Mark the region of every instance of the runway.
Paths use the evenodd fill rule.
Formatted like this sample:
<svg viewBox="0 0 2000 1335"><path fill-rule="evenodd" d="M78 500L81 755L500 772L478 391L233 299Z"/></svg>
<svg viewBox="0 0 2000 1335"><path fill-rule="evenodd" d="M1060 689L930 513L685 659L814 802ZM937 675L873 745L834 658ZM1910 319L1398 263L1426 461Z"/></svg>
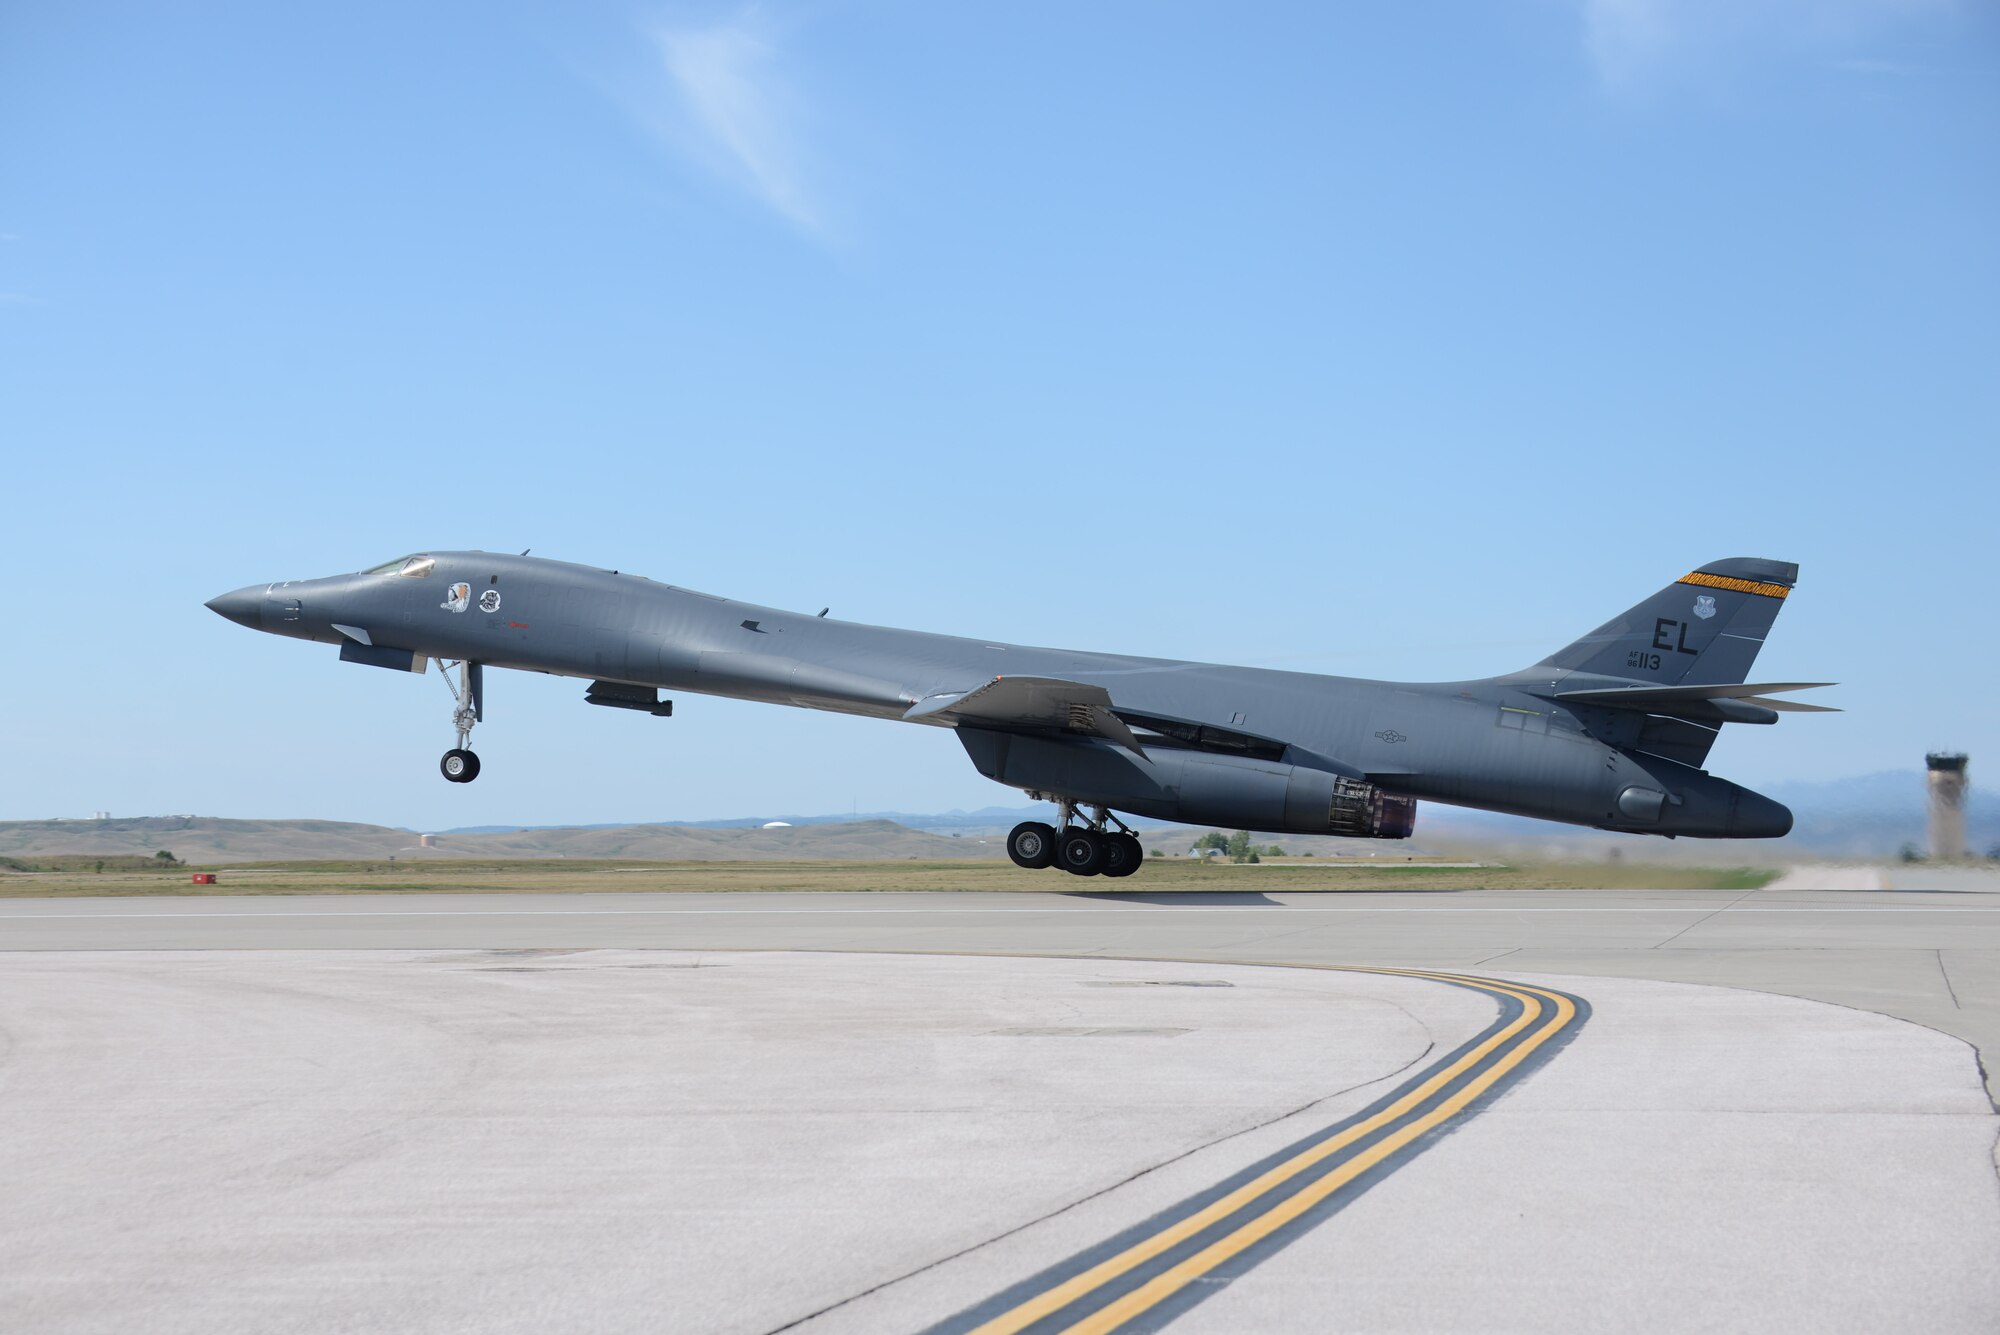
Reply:
<svg viewBox="0 0 2000 1335"><path fill-rule="evenodd" d="M1992 1161L1996 1122L1970 1046L1993 1022L1999 897L1975 879L1919 892L1515 892L1131 900L1069 895L659 895L12 901L0 906L0 987L0 1327L28 1330L283 1330L1128 1331L1759 1329L1989 1331L2000 1316L2000 1191Z"/></svg>
<svg viewBox="0 0 2000 1335"><path fill-rule="evenodd" d="M1916 867L1893 890L1344 892L1336 894L779 894L685 894L445 895L0 901L0 954L7 950L501 948L569 947L933 951L1521 971L1697 982L1769 991L1866 1009L1938 1028L1990 1053L2000 1053L2000 872ZM1845 869L1834 869L1820 880L1844 883Z"/></svg>

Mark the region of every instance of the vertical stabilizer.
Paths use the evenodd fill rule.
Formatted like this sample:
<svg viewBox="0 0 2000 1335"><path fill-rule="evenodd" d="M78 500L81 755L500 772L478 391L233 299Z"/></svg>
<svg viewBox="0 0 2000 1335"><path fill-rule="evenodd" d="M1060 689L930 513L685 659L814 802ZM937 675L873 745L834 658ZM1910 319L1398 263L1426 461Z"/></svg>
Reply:
<svg viewBox="0 0 2000 1335"><path fill-rule="evenodd" d="M1541 666L1665 685L1738 684L1746 681L1755 658L1797 578L1797 564L1758 558L1729 558L1704 565L1574 643L1542 660Z"/></svg>

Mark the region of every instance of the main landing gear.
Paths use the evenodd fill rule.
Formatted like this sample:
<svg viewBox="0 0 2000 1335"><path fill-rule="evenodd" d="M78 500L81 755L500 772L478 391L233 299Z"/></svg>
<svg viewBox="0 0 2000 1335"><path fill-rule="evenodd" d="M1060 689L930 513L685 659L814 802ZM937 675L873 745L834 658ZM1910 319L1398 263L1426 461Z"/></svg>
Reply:
<svg viewBox="0 0 2000 1335"><path fill-rule="evenodd" d="M440 762L440 770L447 780L456 783L470 783L480 774L480 758L467 747L472 727L483 718L483 669L481 664L462 661L455 663L439 660L440 673L453 696L455 704L452 721L457 734L457 746L445 753ZM452 680L455 668L458 681Z"/></svg>
<svg viewBox="0 0 2000 1335"><path fill-rule="evenodd" d="M1006 842L1008 856L1020 867L1035 869L1058 866L1073 875L1123 877L1133 874L1144 860L1143 848L1137 836L1105 807L1097 805L1094 817L1078 824L1078 805L1066 799L1056 799L1061 809L1061 823L1055 827L1039 822L1023 822L1011 831Z"/></svg>

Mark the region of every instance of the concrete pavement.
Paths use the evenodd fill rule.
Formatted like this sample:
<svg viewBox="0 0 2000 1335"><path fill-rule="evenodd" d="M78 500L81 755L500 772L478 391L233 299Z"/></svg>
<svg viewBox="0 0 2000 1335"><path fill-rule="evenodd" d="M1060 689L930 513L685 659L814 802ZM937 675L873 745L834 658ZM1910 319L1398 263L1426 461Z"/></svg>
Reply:
<svg viewBox="0 0 2000 1335"><path fill-rule="evenodd" d="M6 901L0 904L0 949L350 949L471 946L954 951L1320 964L1377 964L1661 979L1750 988L1852 1006L1915 1021L2000 1053L2000 872L1918 866L1894 869L1890 890L1366 892L1272 895L928 894L691 894L455 895Z"/></svg>
<svg viewBox="0 0 2000 1335"><path fill-rule="evenodd" d="M1510 1088L1314 1210L1245 1269L1216 1268L1121 1331L1172 1316L1175 1330L1990 1330L2000 1318L2000 1182L1992 1171L1996 1121L1968 1046L2000 1027L2000 897L1987 877L1952 873L1917 891L1808 887L1762 892L1549 892L1122 898L1081 895L658 895L8 901L0 923L0 1328L46 1330L964 1330L1007 1311L1042 1278L1083 1274L1109 1243L1309 1144L1434 1070L1499 1022L1493 997L1426 979L1331 971L1331 963L1444 968L1569 990L1591 1007L1569 1044Z"/></svg>

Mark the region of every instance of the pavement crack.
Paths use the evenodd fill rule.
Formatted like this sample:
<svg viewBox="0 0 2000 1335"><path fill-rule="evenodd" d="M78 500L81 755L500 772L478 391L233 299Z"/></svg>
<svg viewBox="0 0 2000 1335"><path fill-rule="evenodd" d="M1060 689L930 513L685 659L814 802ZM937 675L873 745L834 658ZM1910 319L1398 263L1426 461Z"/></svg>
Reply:
<svg viewBox="0 0 2000 1335"><path fill-rule="evenodd" d="M1953 1005L1954 1009L1962 1009L1943 958L1941 948L1933 951L1942 977Z"/></svg>
<svg viewBox="0 0 2000 1335"><path fill-rule="evenodd" d="M1662 949L1692 930L1707 923L1714 917L1725 912L1758 893L1755 888L1744 893L1688 924L1679 931L1650 948L1656 950Z"/></svg>
<svg viewBox="0 0 2000 1335"><path fill-rule="evenodd" d="M1469 967L1477 968L1510 954L1517 953L1522 947L1513 947L1473 962Z"/></svg>
<svg viewBox="0 0 2000 1335"><path fill-rule="evenodd" d="M1423 1050L1395 1070L1319 1096L1253 1124L1216 1137L1134 1171L1123 1178L1005 1230L885 1280L765 1331L763 1335L781 1335L848 1305L916 1277L1058 1217L1194 1155L1314 1109L1328 1101L1398 1078L1427 1059L1438 1048L1426 1025L1427 1042Z"/></svg>

